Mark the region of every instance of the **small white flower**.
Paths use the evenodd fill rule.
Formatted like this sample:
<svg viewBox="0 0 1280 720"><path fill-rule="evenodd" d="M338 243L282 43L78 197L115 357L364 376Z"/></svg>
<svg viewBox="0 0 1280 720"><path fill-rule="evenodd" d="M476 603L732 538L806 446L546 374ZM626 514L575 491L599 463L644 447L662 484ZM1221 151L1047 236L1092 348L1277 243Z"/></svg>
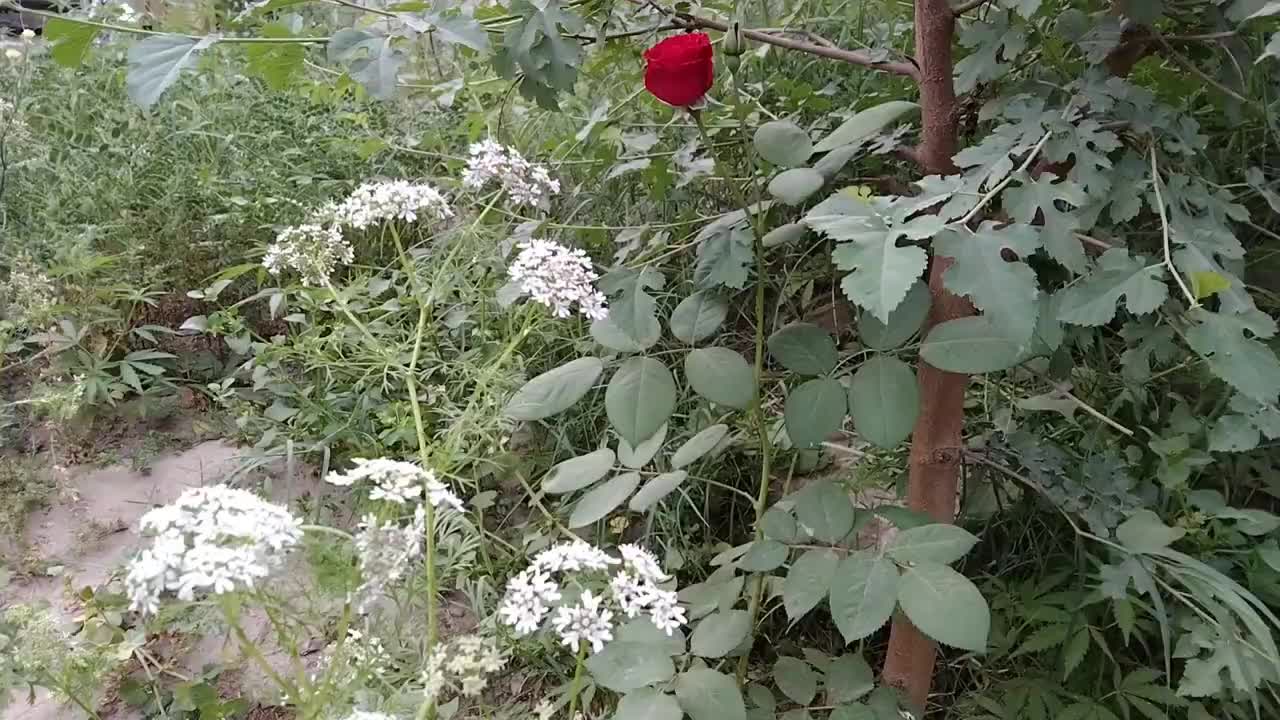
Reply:
<svg viewBox="0 0 1280 720"><path fill-rule="evenodd" d="M35 34L33 30L28 28L22 30L21 34L21 38L25 41L31 41L35 38Z"/></svg>
<svg viewBox="0 0 1280 720"><path fill-rule="evenodd" d="M543 551L536 556L532 565L548 572L576 572L584 570L607 570L610 566L619 564L619 560L612 557L602 550L582 540L558 544Z"/></svg>
<svg viewBox="0 0 1280 720"><path fill-rule="evenodd" d="M547 699L543 699L535 708L534 710L538 720L549 720L553 717L556 707Z"/></svg>
<svg viewBox="0 0 1280 720"><path fill-rule="evenodd" d="M301 274L304 286L323 285L329 282L333 272L339 264L350 264L354 258L354 251L337 227L311 223L286 228L278 233L274 242L268 247L261 264L273 275L279 275L284 269L291 269Z"/></svg>
<svg viewBox="0 0 1280 720"><path fill-rule="evenodd" d="M466 512L462 501L441 482L436 477L434 473L428 470L424 484L427 494L428 501L433 507L438 508L445 505L459 512Z"/></svg>
<svg viewBox="0 0 1280 720"><path fill-rule="evenodd" d="M655 594L651 600L650 616L653 623L658 629L663 631L669 636L673 635L674 631L688 622L683 608L678 605L678 596L675 591L659 591Z"/></svg>
<svg viewBox="0 0 1280 720"><path fill-rule="evenodd" d="M23 56L22 52L14 48L9 48L5 50L5 57L11 61L15 61L20 60Z"/></svg>
<svg viewBox="0 0 1280 720"><path fill-rule="evenodd" d="M561 594L558 586L546 572L539 572L535 567L531 566L510 579L507 584L504 598L498 610L501 621L514 629L517 636L524 636L536 631L550 609L550 605L560 599Z"/></svg>
<svg viewBox="0 0 1280 720"><path fill-rule="evenodd" d="M370 497L402 504L418 499L426 491L428 501L434 507L447 506L461 512L465 511L462 501L439 480L433 470L424 470L416 464L384 458L374 459L354 458L355 467L346 472L333 471L324 478L327 483L339 486L351 486L360 481L371 481L377 486L370 492Z"/></svg>
<svg viewBox="0 0 1280 720"><path fill-rule="evenodd" d="M424 697L437 700L446 688L453 687L463 695L476 696L487 687L488 675L498 671L505 665L506 660L492 639L475 635L466 635L438 645L428 659L422 676Z"/></svg>
<svg viewBox="0 0 1280 720"><path fill-rule="evenodd" d="M466 188L478 189L492 182L501 185L513 202L518 205L532 205L545 209L550 205L550 197L560 192L560 182L552 178L544 166L529 162L516 149L501 145L490 138L471 145L468 165L463 174L463 183Z"/></svg>
<svg viewBox="0 0 1280 720"><path fill-rule="evenodd" d="M568 318L575 304L580 314L592 320L602 319L607 316L607 305L605 297L594 285L599 276L594 270L590 259L583 250L569 248L552 241L537 239L528 239L519 243L520 252L508 270L509 277L533 300L551 308L555 317Z"/></svg>
<svg viewBox="0 0 1280 720"><path fill-rule="evenodd" d="M622 556L624 566L631 568L640 578L656 583L664 582L670 578L664 573L656 557L649 551L637 545L631 544L619 545L619 551Z"/></svg>
<svg viewBox="0 0 1280 720"><path fill-rule="evenodd" d="M648 582L640 579L628 572L623 571L616 574L610 582L610 586L621 610L629 618L635 618L649 605L653 596L654 586Z"/></svg>
<svg viewBox="0 0 1280 720"><path fill-rule="evenodd" d="M578 605L560 607L552 623L560 635L563 644L576 650L582 641L591 645L593 652L602 652L605 643L613 639L612 628L612 612L601 607L601 598L592 595L591 591L583 591Z"/></svg>
<svg viewBox="0 0 1280 720"><path fill-rule="evenodd" d="M384 221L397 220L410 223L416 222L423 214L441 220L448 219L454 215L452 208L440 192L428 183L415 183L405 180L366 182L357 187L347 199L340 203L328 206L317 213L320 219L329 219L341 225L350 225L358 229L364 229Z"/></svg>

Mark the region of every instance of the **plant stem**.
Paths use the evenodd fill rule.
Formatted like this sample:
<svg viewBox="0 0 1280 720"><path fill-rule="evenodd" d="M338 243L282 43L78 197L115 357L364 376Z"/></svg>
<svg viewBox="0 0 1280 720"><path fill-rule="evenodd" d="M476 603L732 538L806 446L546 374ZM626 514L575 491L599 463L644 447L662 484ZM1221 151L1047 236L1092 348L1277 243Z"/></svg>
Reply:
<svg viewBox="0 0 1280 720"><path fill-rule="evenodd" d="M270 664L257 646L250 640L238 621L237 613L224 601L221 606L224 617L240 644L243 652L258 665L265 675L269 678L281 689L282 693L294 702L301 701L299 690L280 675Z"/></svg>
<svg viewBox="0 0 1280 720"><path fill-rule="evenodd" d="M575 671L570 692L570 702L567 716L568 720L573 720L577 707L578 694L579 694L587 644L585 641L580 641L576 658L576 662Z"/></svg>

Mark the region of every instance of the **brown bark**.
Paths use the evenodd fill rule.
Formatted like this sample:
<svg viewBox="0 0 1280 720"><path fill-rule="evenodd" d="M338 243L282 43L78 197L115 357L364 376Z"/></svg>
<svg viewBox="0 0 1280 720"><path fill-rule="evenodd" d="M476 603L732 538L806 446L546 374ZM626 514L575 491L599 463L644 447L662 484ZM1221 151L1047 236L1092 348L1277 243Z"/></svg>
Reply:
<svg viewBox="0 0 1280 720"><path fill-rule="evenodd" d="M944 523L953 521L962 450L963 404L968 376L943 372L921 361L919 369L921 408L913 433L908 482L908 506ZM922 114L922 137L915 154L925 174L948 174L956 171L952 158L956 151L956 100L953 82L952 43L955 17L946 0L916 0L914 24ZM888 652L882 678L884 682L899 689L917 717L922 717L933 676L936 653L935 643L911 624L901 613L892 622ZM946 291L941 280L948 264L935 257L928 276L933 305L924 331L938 323L972 314L974 308L965 300Z"/></svg>

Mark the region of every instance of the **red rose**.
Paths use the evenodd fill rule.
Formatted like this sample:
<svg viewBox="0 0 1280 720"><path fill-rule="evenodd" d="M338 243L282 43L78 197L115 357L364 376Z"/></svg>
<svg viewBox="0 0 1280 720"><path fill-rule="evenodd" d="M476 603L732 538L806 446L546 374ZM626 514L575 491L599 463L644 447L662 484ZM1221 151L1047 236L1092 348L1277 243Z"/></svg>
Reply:
<svg viewBox="0 0 1280 720"><path fill-rule="evenodd" d="M701 99L712 86L714 74L712 45L709 36L704 33L692 33L668 37L644 52L646 67L644 79L645 86L650 93L663 102L676 107L688 107Z"/></svg>

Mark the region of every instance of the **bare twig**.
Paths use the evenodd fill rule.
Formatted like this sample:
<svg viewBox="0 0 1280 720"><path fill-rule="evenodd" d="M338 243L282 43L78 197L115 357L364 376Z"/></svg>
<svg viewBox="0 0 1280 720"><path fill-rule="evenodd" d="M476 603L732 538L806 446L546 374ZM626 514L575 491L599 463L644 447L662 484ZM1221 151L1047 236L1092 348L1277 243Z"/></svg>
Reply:
<svg viewBox="0 0 1280 720"><path fill-rule="evenodd" d="M1171 256L1171 236L1166 209L1163 197L1155 147L1154 142L1150 149L1150 161L1153 185L1156 197L1162 227L1163 245L1163 262L1188 300L1191 309L1198 308L1200 304L1173 264Z"/></svg>
<svg viewBox="0 0 1280 720"><path fill-rule="evenodd" d="M952 9L954 16L959 16L969 11L977 8L991 1L989 0L969 0L955 7Z"/></svg>
<svg viewBox="0 0 1280 720"><path fill-rule="evenodd" d="M1070 390L1070 386L1062 383L1054 383L1055 390L1064 398L1070 401L1081 410L1129 437L1135 437L1134 431L1110 418L1073 394Z"/></svg>

